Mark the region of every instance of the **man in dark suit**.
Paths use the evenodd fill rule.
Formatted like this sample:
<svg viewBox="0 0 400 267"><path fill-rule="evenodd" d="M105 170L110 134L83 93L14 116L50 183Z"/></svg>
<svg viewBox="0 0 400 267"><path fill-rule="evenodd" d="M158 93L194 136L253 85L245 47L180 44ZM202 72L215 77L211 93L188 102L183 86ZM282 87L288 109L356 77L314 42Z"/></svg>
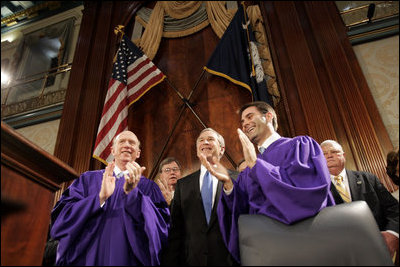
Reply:
<svg viewBox="0 0 400 267"><path fill-rule="evenodd" d="M335 141L331 140L325 140L321 145L331 176L332 183L331 190L337 204L351 201L362 200L366 201L373 214L384 239L393 258L395 250L398 254L399 242L399 203L388 191L374 174L366 172L345 170L345 153L341 145Z"/></svg>
<svg viewBox="0 0 400 267"><path fill-rule="evenodd" d="M218 218L216 212L219 201L222 188L222 182L213 177L202 164L199 170L189 175L178 180L171 206L171 227L169 232L168 243L163 253L163 260L162 265L216 266L223 266L238 265L231 256L224 243L219 227ZM205 159L210 163L217 166L225 150L224 138L214 130L210 128L206 128L200 134L196 141L197 154L200 159ZM236 179L238 173L235 171L228 171L229 175L232 179Z"/></svg>

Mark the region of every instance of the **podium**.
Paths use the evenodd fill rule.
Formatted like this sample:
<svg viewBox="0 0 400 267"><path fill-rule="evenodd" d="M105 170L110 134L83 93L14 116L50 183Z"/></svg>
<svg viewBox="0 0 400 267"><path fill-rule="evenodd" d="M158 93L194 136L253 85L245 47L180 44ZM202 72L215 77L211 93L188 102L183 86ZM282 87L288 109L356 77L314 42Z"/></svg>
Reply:
<svg viewBox="0 0 400 267"><path fill-rule="evenodd" d="M50 223L50 215L56 192L61 189L61 183L75 179L80 175L74 169L59 159L45 151L28 140L5 123L1 122L1 245L1 265L20 265L41 266Z"/></svg>

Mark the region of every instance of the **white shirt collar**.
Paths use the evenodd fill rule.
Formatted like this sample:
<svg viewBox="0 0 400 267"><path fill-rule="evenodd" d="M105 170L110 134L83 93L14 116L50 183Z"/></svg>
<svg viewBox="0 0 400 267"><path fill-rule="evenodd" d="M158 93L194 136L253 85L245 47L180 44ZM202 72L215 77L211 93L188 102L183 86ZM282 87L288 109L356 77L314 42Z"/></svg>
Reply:
<svg viewBox="0 0 400 267"><path fill-rule="evenodd" d="M339 173L339 177L340 176L343 178L343 182L346 182L347 180L347 175L345 169L345 168ZM331 175L331 180L335 185L336 183L334 179L335 175Z"/></svg>
<svg viewBox="0 0 400 267"><path fill-rule="evenodd" d="M122 171L116 164L113 171L116 177L119 178L119 175L121 172L125 174L128 174L129 172L128 170Z"/></svg>
<svg viewBox="0 0 400 267"><path fill-rule="evenodd" d="M264 147L262 148L266 149L274 142L281 138L281 136L276 132L275 132L270 136L269 136L261 146L258 146L258 149L260 149L260 147Z"/></svg>

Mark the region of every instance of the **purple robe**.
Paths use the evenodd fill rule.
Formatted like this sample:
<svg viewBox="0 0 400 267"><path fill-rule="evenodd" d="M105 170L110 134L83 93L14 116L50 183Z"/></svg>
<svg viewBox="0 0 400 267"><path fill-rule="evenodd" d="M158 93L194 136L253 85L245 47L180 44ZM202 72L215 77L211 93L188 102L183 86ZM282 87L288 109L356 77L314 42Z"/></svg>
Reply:
<svg viewBox="0 0 400 267"><path fill-rule="evenodd" d="M257 158L256 163L252 169L248 167L241 172L237 180L233 181L234 187L231 195L222 194L217 209L220 227L225 243L235 259L240 263L240 256L238 240L238 217L242 214L262 214L273 218L286 224L290 224L315 215L325 207L335 205L330 189L331 180L325 157L318 143L309 136L299 136L294 138L281 138L274 142Z"/></svg>
<svg viewBox="0 0 400 267"><path fill-rule="evenodd" d="M109 266L134 265L160 265L160 256L161 248L166 244L170 219L169 209L158 186L152 181L142 176L136 188L134 188L127 196L123 190L124 178L116 179L115 191L106 201L104 206L100 207L99 193L101 188L102 178L105 170L90 171L86 172L76 179L64 193L54 208L51 215L52 219L51 238L59 240L56 263L58 265L78 265L82 266L95 265Z"/></svg>

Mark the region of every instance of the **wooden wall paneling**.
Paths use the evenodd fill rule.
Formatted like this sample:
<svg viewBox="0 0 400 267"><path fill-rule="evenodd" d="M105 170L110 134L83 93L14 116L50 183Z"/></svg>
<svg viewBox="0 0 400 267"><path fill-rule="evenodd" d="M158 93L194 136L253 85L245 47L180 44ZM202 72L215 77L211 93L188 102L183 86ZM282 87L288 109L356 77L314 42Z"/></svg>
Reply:
<svg viewBox="0 0 400 267"><path fill-rule="evenodd" d="M58 136L55 150L55 154L70 164L80 172L82 172L92 169L98 169L102 167L101 163L93 158L92 155L98 127L112 69L112 61L118 47L117 37L114 33L115 26L123 23L129 15L126 10L134 12L142 3L138 1L132 3L127 1L115 2L90 2L85 2L84 13L73 64L62 117L60 124Z"/></svg>
<svg viewBox="0 0 400 267"><path fill-rule="evenodd" d="M357 85L364 103L367 109L367 112L371 120L372 125L380 145L380 149L375 153L382 154L377 167L379 172L378 176L385 185L391 190L397 190L398 188L391 180L385 172L386 162L386 154L393 149L393 145L390 139L389 135L383 122L366 80L356 56L352 47L349 43L346 33L343 27L335 27L336 30L343 47L344 53L354 74L354 79ZM334 10L337 9L336 5L327 5L327 12L334 14ZM336 14L336 18L337 24L341 22L338 12ZM375 161L375 155L369 153L370 160Z"/></svg>
<svg viewBox="0 0 400 267"><path fill-rule="evenodd" d="M334 17L329 13L334 6L334 2L315 3L311 2L300 3L267 1L260 2L283 101L277 107L280 127L278 131L285 136L304 134L312 135L319 142L327 138L340 140L348 154L348 163L352 167L371 171L379 169L382 175L384 156L388 147L385 131L376 120L377 113L366 108L370 104L370 100L359 87L354 93L350 89L360 83L358 70L353 65L354 57L339 16ZM102 3L87 2L74 63L55 152L80 171L100 168L101 164L91 157L112 66L111 61L117 48L113 28L122 17L122 9L129 4L124 2ZM170 86L164 82L151 89L138 101L130 107L129 126L138 136L142 143L142 156L139 162L146 167L149 176L181 109L182 102ZM220 77L205 74L191 102L195 111L208 126L216 128L223 134L233 148L227 147L234 161L240 160L242 156L236 137L238 118L234 113L242 104L251 100L250 93ZM173 85L186 97L192 88L219 40L209 26L201 31L189 36L173 39L163 38L158 52L153 62L166 74ZM194 148L195 140L202 127L190 111L186 110L162 157L178 156L187 170L194 170L199 165ZM361 100L363 113L353 105ZM136 11L142 3L135 2L136 6ZM379 133L364 133L370 130ZM337 27L342 27L341 34ZM385 148L380 148L380 141ZM364 113L372 115L366 117Z"/></svg>
<svg viewBox="0 0 400 267"><path fill-rule="evenodd" d="M69 81L64 103L62 116L60 122L55 148L54 155L72 166L72 152L75 145L75 134L79 129L79 124L75 121L79 115L79 108L81 104L80 98L81 98L82 85L86 77L84 70L86 69L87 61L87 55L89 54L91 47L91 43L95 40L90 37L95 25L95 15L97 3L93 2L86 3L85 2L79 36L78 38Z"/></svg>
<svg viewBox="0 0 400 267"><path fill-rule="evenodd" d="M360 91L362 97L368 108L368 112L371 118L376 132L378 136L386 157L386 153L393 149L393 145L390 140L388 133L386 130L370 90L357 58L351 45L349 45L348 39L345 31L343 27L335 27L339 39L343 46L344 52L354 74L354 78L359 86ZM334 11L337 10L336 5L328 5L326 10L330 13L335 15ZM341 18L337 12L335 18L338 24Z"/></svg>
<svg viewBox="0 0 400 267"><path fill-rule="evenodd" d="M393 191L393 185L385 180L385 157L390 141L381 119L375 108L367 109L374 104L370 93L349 41L342 21L333 1L325 2L315 2L311 1L297 2L286 1L282 2L274 1L261 2L261 10L265 20L273 57L281 92L283 96L284 106L289 125L293 125L292 135L305 134L312 135L319 143L325 139L334 139L339 141L343 146L347 156L347 167L351 169L364 170L377 174L388 189Z"/></svg>
<svg viewBox="0 0 400 267"><path fill-rule="evenodd" d="M273 1L266 1L264 2L260 2L260 7L261 13L264 19L264 22L272 59L274 66L279 90L281 95L281 99L276 108L278 119L278 131L281 135L290 137L295 136L294 118L290 114L291 109L295 106L298 111L300 109L297 100L299 97L297 91L291 88L296 88L296 84L287 51L286 45L283 39L283 35L281 33L281 25ZM305 118L301 112L297 112L296 122L304 122ZM293 104L289 107L289 103Z"/></svg>
<svg viewBox="0 0 400 267"><path fill-rule="evenodd" d="M246 89L236 86L222 78L204 73L203 77L199 80L203 67L207 62L219 40L211 28L208 27L199 32L185 37L172 39L168 38L163 38L156 56L153 61L167 76L172 84L186 99L199 79L198 85L190 101L194 111L206 126L214 128L224 136L227 142L227 151L236 163L242 158L241 153L238 149L236 129L239 125L236 111L242 104L251 100L251 95ZM138 101L131 106L129 116L129 126L137 134L143 145L140 163L148 168L147 175L150 175L151 170L156 167L156 162L171 130L179 115L183 103L174 90L165 81L150 90ZM192 112L186 108L179 122L161 159L170 156L176 157L181 163L183 167L183 176L197 170L200 164L196 155L195 141L203 127ZM230 162L224 157L223 162L230 168L234 168ZM228 147L228 144L235 148Z"/></svg>
<svg viewBox="0 0 400 267"><path fill-rule="evenodd" d="M94 40L91 45L91 50L87 57L87 67L85 70L85 78L82 84L84 90L81 91L81 103L78 117L76 118L77 122L81 127L75 134L75 142L81 146L74 146L72 153L72 161L74 166L79 170L84 171L90 169L90 162L93 151L93 132L97 133L98 123L96 123L98 110L102 108L104 101L102 93L107 91L107 82L110 76L107 71L112 63L108 54L111 45L109 44L113 27L111 20L114 9L112 2L103 2L96 16L95 28L92 33Z"/></svg>
<svg viewBox="0 0 400 267"><path fill-rule="evenodd" d="M32 143L24 137L2 122L1 127L1 191L2 205L1 228L1 265L24 265L28 266L41 265L50 221L50 212L53 206L55 192L60 189L60 184L73 179L79 176L75 170L63 162Z"/></svg>
<svg viewBox="0 0 400 267"><path fill-rule="evenodd" d="M318 13L310 15L310 20L314 28L318 30L317 40L319 41L320 49L327 51L324 55L324 62L331 67L330 75L330 79L336 81L334 90L337 94L337 100L340 108L343 120L349 124L347 130L351 143L351 147L358 169L368 171L376 174L390 191L393 191L392 184L387 182L384 178L386 175L386 154L382 145L390 138L387 134L386 138L380 139L377 134L378 131L387 131L384 127L381 130L374 127L373 121L380 121L380 125L384 125L373 100L368 103L362 95L368 95L372 96L358 63L354 60L352 65L348 57L351 49L351 45L349 41L345 42L340 42L346 35L345 31L339 32L338 27L341 23L340 16L331 13L327 3ZM319 5L315 2L305 2L308 11L313 10ZM326 21L327 14L331 14L329 23L325 23L323 28L321 22ZM357 81L361 80L360 75L365 82L361 84ZM352 51L353 58L355 58L354 51ZM358 68L354 68L357 64Z"/></svg>
<svg viewBox="0 0 400 267"><path fill-rule="evenodd" d="M286 14L280 16L281 33L285 42L288 56L291 65L292 71L296 85L288 94L295 90L297 91L298 99L294 100L300 105L299 110L292 110L292 114L296 116L299 113L303 113L305 121L294 120L296 135L302 135L307 134L313 137L315 140L320 141L326 136L333 132L333 127L320 127L319 125L324 122L329 122L329 112L326 107L322 92L321 86L312 54L314 53L307 40L310 40L307 30L302 22L304 19L294 3L276 3L275 7L277 14Z"/></svg>

